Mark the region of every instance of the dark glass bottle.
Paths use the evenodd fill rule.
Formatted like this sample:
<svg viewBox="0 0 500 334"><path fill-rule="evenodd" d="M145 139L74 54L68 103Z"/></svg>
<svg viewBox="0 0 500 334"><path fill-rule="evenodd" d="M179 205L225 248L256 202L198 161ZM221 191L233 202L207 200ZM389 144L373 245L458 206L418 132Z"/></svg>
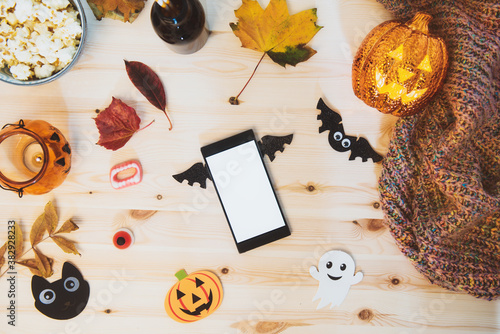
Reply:
<svg viewBox="0 0 500 334"><path fill-rule="evenodd" d="M205 14L202 6L199 0L159 0L154 2L151 12L151 21L154 29L158 36L166 42L172 50L178 53L185 54L194 53L203 47L208 37L208 30L205 23Z"/></svg>

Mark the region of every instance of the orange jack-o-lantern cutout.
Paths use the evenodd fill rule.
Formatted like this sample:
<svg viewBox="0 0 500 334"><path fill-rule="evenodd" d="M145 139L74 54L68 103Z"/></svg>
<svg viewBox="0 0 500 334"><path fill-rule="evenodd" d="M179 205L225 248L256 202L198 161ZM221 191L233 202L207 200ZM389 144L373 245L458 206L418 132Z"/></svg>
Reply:
<svg viewBox="0 0 500 334"><path fill-rule="evenodd" d="M20 197L25 193L30 194L44 194L60 185L65 179L71 168L71 147L61 132L50 124L42 120L20 120L17 124L6 124L0 132L0 188L17 191Z"/></svg>
<svg viewBox="0 0 500 334"><path fill-rule="evenodd" d="M223 291L221 283L218 277L214 274L208 271L198 271L188 275L185 270L181 270L175 274L179 281L169 290L165 299L165 309L168 315L173 319L182 323L195 322L211 314L220 306L223 296Z"/></svg>
<svg viewBox="0 0 500 334"><path fill-rule="evenodd" d="M398 116L406 116L416 114L424 106L439 89L443 83L448 65L448 57L444 41L441 38L429 35L428 25L432 17L424 13L417 13L413 19L404 24L397 21L387 21L374 28L364 39L354 59L352 70L352 84L355 95L367 104L383 113L388 113Z"/></svg>

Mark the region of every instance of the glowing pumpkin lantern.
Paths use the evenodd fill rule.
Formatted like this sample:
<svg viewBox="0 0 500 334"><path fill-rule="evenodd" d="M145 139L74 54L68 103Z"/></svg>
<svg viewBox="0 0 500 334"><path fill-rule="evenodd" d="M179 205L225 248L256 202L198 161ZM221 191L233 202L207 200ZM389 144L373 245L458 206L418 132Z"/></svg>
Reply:
<svg viewBox="0 0 500 334"><path fill-rule="evenodd" d="M398 116L406 116L416 114L424 106L439 89L443 83L448 65L448 57L445 44L441 38L429 35L428 25L433 16L423 13L417 13L414 18L404 24L397 21L387 21L374 28L364 39L354 59L352 70L352 84L355 95L368 105L377 109L383 113L388 113Z"/></svg>
<svg viewBox="0 0 500 334"><path fill-rule="evenodd" d="M195 322L211 314L220 306L223 296L223 292L221 283L218 277L214 274L208 271L198 271L188 275L184 269L175 274L179 281L170 289L166 296L164 305L167 313L174 320L182 323Z"/></svg>

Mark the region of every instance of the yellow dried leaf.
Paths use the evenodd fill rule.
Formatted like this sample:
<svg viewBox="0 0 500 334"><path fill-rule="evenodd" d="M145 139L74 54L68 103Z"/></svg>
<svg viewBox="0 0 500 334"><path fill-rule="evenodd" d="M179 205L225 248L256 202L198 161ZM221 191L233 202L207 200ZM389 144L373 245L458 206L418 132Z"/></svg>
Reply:
<svg viewBox="0 0 500 334"><path fill-rule="evenodd" d="M58 220L59 220L56 210L52 203L52 202L49 201L46 205L44 211L45 217L44 221L46 226L46 230L48 231L49 235L52 235L56 228L58 224Z"/></svg>
<svg viewBox="0 0 500 334"><path fill-rule="evenodd" d="M32 247L36 245L40 242L42 241L44 235L46 230L45 219L45 214L41 214L35 221L32 226L30 233L30 240Z"/></svg>
<svg viewBox="0 0 500 334"><path fill-rule="evenodd" d="M39 271L41 276L45 278L51 277L53 273L52 266L53 261L35 248L33 248L33 250L35 254L35 260L37 264L37 267Z"/></svg>
<svg viewBox="0 0 500 334"><path fill-rule="evenodd" d="M317 52L306 45L312 38L322 27L315 24L317 20L316 8L309 9L290 16L287 5L286 0L271 0L265 10L260 5L258 1L254 0L242 0L242 6L235 11L235 15L238 19L238 23L230 23L233 33L242 41L242 46L254 50L267 53L273 61L283 66L287 64L294 66L298 63L307 60Z"/></svg>
<svg viewBox="0 0 500 334"><path fill-rule="evenodd" d="M15 228L14 230L15 234L15 258L16 260L22 256L23 254L24 245L23 244L23 236L22 231L20 227L20 225L15 222L14 224Z"/></svg>
<svg viewBox="0 0 500 334"><path fill-rule="evenodd" d="M35 275L42 276L39 270L38 269L37 261L34 259L26 259L28 260L23 260L16 263L23 266L26 266L31 272L31 273Z"/></svg>
<svg viewBox="0 0 500 334"><path fill-rule="evenodd" d="M6 250L7 246L7 242L5 242L3 246L0 249L0 270L1 268L5 263L5 257L4 257Z"/></svg>
<svg viewBox="0 0 500 334"><path fill-rule="evenodd" d="M79 229L79 227L70 219L68 219L55 234L64 233L68 233Z"/></svg>
<svg viewBox="0 0 500 334"><path fill-rule="evenodd" d="M36 269L38 268L38 262L34 259L25 259L27 260L22 260L17 262L18 265L27 266L25 267Z"/></svg>
<svg viewBox="0 0 500 334"><path fill-rule="evenodd" d="M65 253L71 253L77 255L81 255L76 248L73 242L69 240L59 236L53 236L52 239Z"/></svg>

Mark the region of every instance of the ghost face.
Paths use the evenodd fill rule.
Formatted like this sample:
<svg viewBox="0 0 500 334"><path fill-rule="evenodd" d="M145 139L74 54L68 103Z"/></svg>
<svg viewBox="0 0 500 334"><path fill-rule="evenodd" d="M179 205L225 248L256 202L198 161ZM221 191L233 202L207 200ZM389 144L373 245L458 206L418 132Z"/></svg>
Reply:
<svg viewBox="0 0 500 334"><path fill-rule="evenodd" d="M321 280L328 278L329 280L336 281L339 283L343 282L351 284L352 279L354 275L355 267L354 261L348 254L341 251L330 251L323 255L319 261L318 270L320 274L323 278Z"/></svg>
<svg viewBox="0 0 500 334"><path fill-rule="evenodd" d="M319 281L319 287L313 301L321 299L317 308L319 309L329 304L333 307L341 304L345 298L351 286L360 282L363 277L363 273L359 272L355 274L355 266L354 261L350 255L342 251L329 251L321 257L317 268L314 266L310 267L310 273L312 277Z"/></svg>

